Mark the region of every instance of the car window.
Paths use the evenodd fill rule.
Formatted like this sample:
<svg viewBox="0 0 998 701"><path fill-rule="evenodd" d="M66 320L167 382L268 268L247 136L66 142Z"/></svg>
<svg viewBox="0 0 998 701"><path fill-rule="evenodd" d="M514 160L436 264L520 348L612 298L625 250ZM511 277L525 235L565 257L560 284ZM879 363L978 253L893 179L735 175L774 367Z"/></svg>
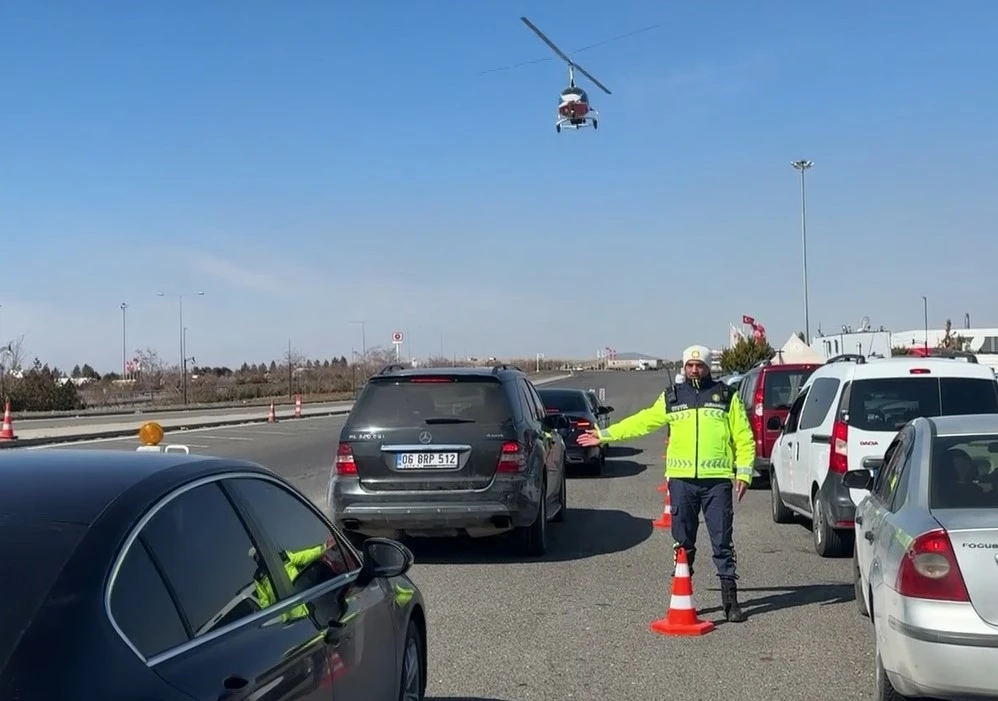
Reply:
<svg viewBox="0 0 998 701"><path fill-rule="evenodd" d="M545 416L545 407L536 390L530 382L524 379L523 382L526 388L528 396L530 399L537 415L539 420Z"/></svg>
<svg viewBox="0 0 998 701"><path fill-rule="evenodd" d="M998 509L998 434L984 434L980 435L938 436L933 439L929 481L929 506L933 509L962 509L975 508Z"/></svg>
<svg viewBox="0 0 998 701"><path fill-rule="evenodd" d="M764 409L788 409L795 398L800 388L813 372L813 370L777 370L771 369L764 373Z"/></svg>
<svg viewBox="0 0 998 701"><path fill-rule="evenodd" d="M351 552L335 539L333 531L313 510L285 488L269 480L244 478L230 480L226 483L246 504L270 541L278 551L281 560L292 584L302 571L317 561L321 566L310 571L310 587L360 568L360 564Z"/></svg>
<svg viewBox="0 0 998 701"><path fill-rule="evenodd" d="M808 399L804 406L801 416L799 426L800 430L815 428L822 425L836 397L840 383L837 378L818 378L812 383L808 392Z"/></svg>
<svg viewBox="0 0 998 701"><path fill-rule="evenodd" d="M13 653L22 633L29 624L80 541L87 531L85 527L66 523L25 521L0 512L0 581L3 587L3 595L0 601L0 670L4 669L9 656Z"/></svg>
<svg viewBox="0 0 998 701"><path fill-rule="evenodd" d="M759 376L758 370L747 374L743 380L739 390L743 404L749 413L754 409L755 393L755 386Z"/></svg>
<svg viewBox="0 0 998 701"><path fill-rule="evenodd" d="M111 612L115 622L136 649L147 659L187 642L189 638L186 628L165 584L141 538L130 547L115 578L110 600Z"/></svg>
<svg viewBox="0 0 998 701"><path fill-rule="evenodd" d="M488 424L503 423L511 418L511 412L501 382L492 378L451 376L437 377L417 377L370 381L351 410L348 421L351 426L366 425L386 425L394 427L424 427L427 420L460 418L465 422Z"/></svg>
<svg viewBox="0 0 998 701"><path fill-rule="evenodd" d="M803 406L809 394L808 388L796 397L792 405L789 412L784 430L785 433L792 433L796 432L798 428L798 424L802 411Z"/></svg>
<svg viewBox="0 0 998 701"><path fill-rule="evenodd" d="M586 397L591 408L594 413L597 411L600 405L598 398L594 393L586 392Z"/></svg>
<svg viewBox="0 0 998 701"><path fill-rule="evenodd" d="M554 412L585 413L591 410L584 395L579 392L571 392L552 390L545 390L541 389L538 394L547 412Z"/></svg>
<svg viewBox="0 0 998 701"><path fill-rule="evenodd" d="M271 575L259 560L260 556L244 525L218 484L213 482L182 493L163 506L142 530L140 536L171 587L195 635L203 635L234 621L274 604L273 597L261 592L259 583Z"/></svg>
<svg viewBox="0 0 998 701"><path fill-rule="evenodd" d="M879 471L872 491L876 498L885 506L890 506L896 488L899 469L904 460L906 452L906 445L903 437L899 436L895 441L896 445L889 446L888 451L890 455L887 461Z"/></svg>
<svg viewBox="0 0 998 701"><path fill-rule="evenodd" d="M849 401L849 424L861 430L876 431L895 431L915 418L965 414L998 413L998 384L991 380L967 378L936 378L924 376L868 379L854 382Z"/></svg>

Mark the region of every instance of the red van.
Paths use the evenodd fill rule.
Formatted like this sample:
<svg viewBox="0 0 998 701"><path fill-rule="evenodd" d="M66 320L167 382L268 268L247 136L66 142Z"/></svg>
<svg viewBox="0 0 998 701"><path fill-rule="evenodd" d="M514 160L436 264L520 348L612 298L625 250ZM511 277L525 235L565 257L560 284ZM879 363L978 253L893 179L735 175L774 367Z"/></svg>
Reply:
<svg viewBox="0 0 998 701"><path fill-rule="evenodd" d="M777 361L763 361L745 374L739 389L739 394L746 409L756 442L756 452L755 471L758 476L768 478L771 463L770 458L773 445L789 412L792 403L803 383L821 364L782 364Z"/></svg>

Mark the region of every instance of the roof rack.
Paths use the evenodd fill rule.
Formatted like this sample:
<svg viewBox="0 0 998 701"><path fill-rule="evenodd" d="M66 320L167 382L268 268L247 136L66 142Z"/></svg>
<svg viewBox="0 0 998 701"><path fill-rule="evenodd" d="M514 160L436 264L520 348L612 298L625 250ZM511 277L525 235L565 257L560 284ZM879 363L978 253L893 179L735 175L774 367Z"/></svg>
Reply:
<svg viewBox="0 0 998 701"><path fill-rule="evenodd" d="M865 364L867 359L863 356L858 354L841 354L828 359L825 364L830 364L840 362L852 362L856 364Z"/></svg>
<svg viewBox="0 0 998 701"><path fill-rule="evenodd" d="M517 366L508 364L497 364L492 369L492 373L497 374L504 370L514 370L519 372L523 372L522 369Z"/></svg>
<svg viewBox="0 0 998 701"><path fill-rule="evenodd" d="M954 350L938 348L930 349L928 357L935 358L958 359L964 360L972 364L980 364L975 354L967 351Z"/></svg>
<svg viewBox="0 0 998 701"><path fill-rule="evenodd" d="M381 375L389 374L390 373L407 369L407 367L400 363L393 363L386 366L380 370L378 374Z"/></svg>

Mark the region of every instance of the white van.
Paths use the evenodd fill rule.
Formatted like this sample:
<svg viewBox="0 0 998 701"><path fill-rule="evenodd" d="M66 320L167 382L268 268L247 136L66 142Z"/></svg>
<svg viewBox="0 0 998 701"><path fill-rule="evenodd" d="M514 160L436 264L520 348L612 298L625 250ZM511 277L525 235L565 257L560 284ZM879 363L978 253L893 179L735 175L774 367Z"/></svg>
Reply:
<svg viewBox="0 0 998 701"><path fill-rule="evenodd" d="M998 413L998 387L993 369L965 359L901 357L870 359L852 354L834 357L811 374L795 398L779 438L773 446L770 484L773 520L777 523L791 523L797 514L811 520L815 551L823 557L850 556L853 548L855 508L867 492L845 488L841 476L850 469L879 469L888 446L901 427L917 417Z"/></svg>

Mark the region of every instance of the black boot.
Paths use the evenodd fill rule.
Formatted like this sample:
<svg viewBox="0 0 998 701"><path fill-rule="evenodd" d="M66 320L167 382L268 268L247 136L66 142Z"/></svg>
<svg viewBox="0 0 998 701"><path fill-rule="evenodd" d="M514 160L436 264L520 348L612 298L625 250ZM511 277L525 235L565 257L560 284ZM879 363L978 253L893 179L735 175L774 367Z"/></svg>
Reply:
<svg viewBox="0 0 998 701"><path fill-rule="evenodd" d="M737 599L737 585L735 579L721 579L722 595L722 606L725 617L728 622L744 622L747 618L740 606Z"/></svg>

